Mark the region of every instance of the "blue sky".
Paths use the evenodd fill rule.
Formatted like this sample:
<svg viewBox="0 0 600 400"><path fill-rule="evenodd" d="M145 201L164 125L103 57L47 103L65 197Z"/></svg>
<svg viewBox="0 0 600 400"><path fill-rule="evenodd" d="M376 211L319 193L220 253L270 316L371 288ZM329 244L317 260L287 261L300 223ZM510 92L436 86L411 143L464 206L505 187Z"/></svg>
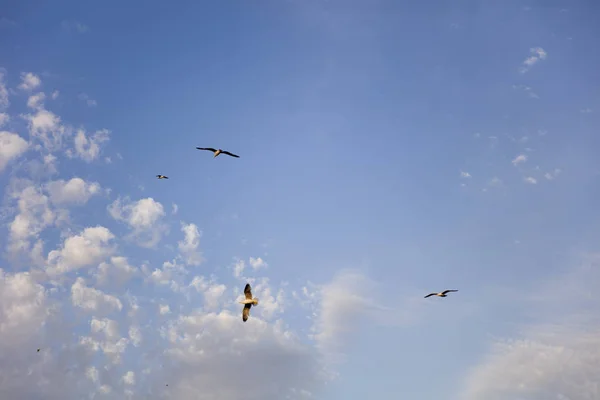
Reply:
<svg viewBox="0 0 600 400"><path fill-rule="evenodd" d="M5 7L0 16L0 121L3 251L0 278L0 330L7 339L0 346L0 383L13 374L25 376L0 387L2 395L23 398L195 398L313 398L333 400L362 396L377 398L399 393L413 399L547 399L549 394L575 400L592 398L600 332L590 285L598 278L598 131L599 93L598 7L591 1L424 2L408 5L393 1L325 1L119 2L27 1ZM249 280L261 302L244 325L236 300ZM238 159L197 151L195 146L224 148L242 156ZM423 297L426 293L451 288L461 290L444 299ZM42 352L24 357L19 349L28 346ZM239 377L249 356L256 366ZM65 365L78 366L68 375Z"/></svg>

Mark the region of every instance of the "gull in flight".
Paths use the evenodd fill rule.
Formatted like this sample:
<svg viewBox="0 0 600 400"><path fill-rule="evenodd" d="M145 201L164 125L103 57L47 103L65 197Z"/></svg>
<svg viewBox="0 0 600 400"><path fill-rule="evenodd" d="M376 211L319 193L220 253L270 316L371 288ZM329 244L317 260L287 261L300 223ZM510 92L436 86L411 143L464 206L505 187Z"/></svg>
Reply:
<svg viewBox="0 0 600 400"><path fill-rule="evenodd" d="M169 179L167 176L161 175L160 174L155 176L159 179Z"/></svg>
<svg viewBox="0 0 600 400"><path fill-rule="evenodd" d="M196 147L196 149L201 150L206 150L210 151L214 153L214 158L220 155L220 154L224 154L237 158L239 158L239 156L227 151L221 149L207 148Z"/></svg>
<svg viewBox="0 0 600 400"><path fill-rule="evenodd" d="M447 293L453 292L457 292L459 290L446 290L440 293L431 293L424 297L425 298L427 298L431 296L446 297L447 297Z"/></svg>
<svg viewBox="0 0 600 400"><path fill-rule="evenodd" d="M250 284L246 283L244 290L245 298L244 300L239 302L239 303L244 304L244 306L242 316L243 321L245 322L248 320L250 312L252 305L256 306L257 304L258 306L258 298L253 298Z"/></svg>

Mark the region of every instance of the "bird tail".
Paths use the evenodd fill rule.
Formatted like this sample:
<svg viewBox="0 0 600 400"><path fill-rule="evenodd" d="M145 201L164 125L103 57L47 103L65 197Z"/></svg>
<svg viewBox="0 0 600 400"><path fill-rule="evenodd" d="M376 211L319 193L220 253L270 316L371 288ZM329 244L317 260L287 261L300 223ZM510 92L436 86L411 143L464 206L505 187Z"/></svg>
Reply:
<svg viewBox="0 0 600 400"><path fill-rule="evenodd" d="M254 298L252 302L254 306L258 305L259 301L259 300L258 298Z"/></svg>

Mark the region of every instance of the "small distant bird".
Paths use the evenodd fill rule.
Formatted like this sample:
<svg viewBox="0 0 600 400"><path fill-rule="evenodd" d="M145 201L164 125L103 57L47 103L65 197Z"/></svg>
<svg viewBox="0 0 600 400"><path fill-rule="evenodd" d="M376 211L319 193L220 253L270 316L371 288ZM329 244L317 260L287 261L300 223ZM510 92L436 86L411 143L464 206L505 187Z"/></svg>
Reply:
<svg viewBox="0 0 600 400"><path fill-rule="evenodd" d="M155 176L159 179L169 179L167 176L161 175L160 174Z"/></svg>
<svg viewBox="0 0 600 400"><path fill-rule="evenodd" d="M431 296L446 297L447 297L447 293L454 292L458 292L458 290L446 290L440 293L431 293L424 297L425 298L427 298Z"/></svg>
<svg viewBox="0 0 600 400"><path fill-rule="evenodd" d="M250 284L247 283L244 288L245 300L239 302L244 305L242 316L243 321L245 322L248 320L250 312L252 305L256 306L258 303L259 299L257 298L253 298Z"/></svg>
<svg viewBox="0 0 600 400"><path fill-rule="evenodd" d="M40 352L40 349L38 347L37 352Z"/></svg>
<svg viewBox="0 0 600 400"><path fill-rule="evenodd" d="M227 151L221 150L223 149L206 148L196 147L196 149L201 150L206 150L210 151L214 153L214 158L220 155L220 154L224 154L237 158L239 158L239 156Z"/></svg>

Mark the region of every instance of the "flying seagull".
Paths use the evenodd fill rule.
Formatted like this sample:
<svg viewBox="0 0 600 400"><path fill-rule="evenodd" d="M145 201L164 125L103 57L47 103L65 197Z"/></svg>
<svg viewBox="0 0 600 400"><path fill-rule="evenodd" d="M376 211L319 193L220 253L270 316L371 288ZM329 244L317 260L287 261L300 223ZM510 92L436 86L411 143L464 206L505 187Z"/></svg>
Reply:
<svg viewBox="0 0 600 400"><path fill-rule="evenodd" d="M459 290L446 290L440 293L431 293L424 297L425 298L427 298L431 296L446 297L447 297L447 293L453 292L457 292Z"/></svg>
<svg viewBox="0 0 600 400"><path fill-rule="evenodd" d="M242 316L243 321L245 322L248 320L250 312L252 305L256 306L257 304L258 306L258 298L253 298L250 284L247 283L244 288L245 300L239 302L244 305Z"/></svg>
<svg viewBox="0 0 600 400"><path fill-rule="evenodd" d="M239 158L239 156L227 151L221 149L207 148L196 147L196 149L201 150L206 150L210 151L214 153L214 158L220 155L220 154L224 154L237 158Z"/></svg>
<svg viewBox="0 0 600 400"><path fill-rule="evenodd" d="M155 176L159 179L169 179L167 176L161 175L160 174Z"/></svg>

